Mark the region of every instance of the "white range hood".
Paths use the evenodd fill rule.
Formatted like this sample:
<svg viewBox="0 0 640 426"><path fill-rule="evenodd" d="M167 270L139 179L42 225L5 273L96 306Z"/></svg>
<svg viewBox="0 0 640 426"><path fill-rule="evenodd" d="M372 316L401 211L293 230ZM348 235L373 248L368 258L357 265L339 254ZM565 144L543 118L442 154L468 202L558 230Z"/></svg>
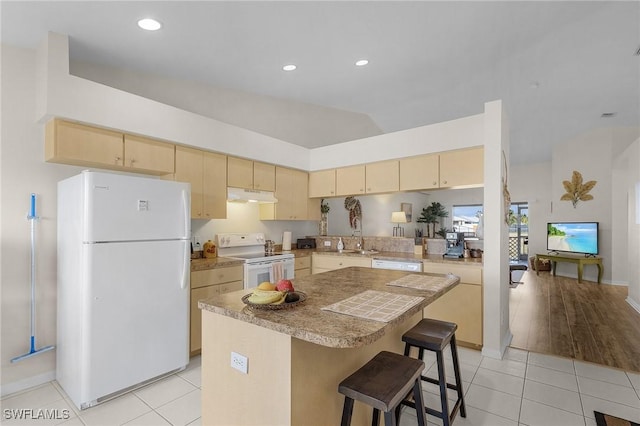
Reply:
<svg viewBox="0 0 640 426"><path fill-rule="evenodd" d="M234 202L246 202L269 203L277 203L278 201L275 197L273 192L254 190L246 189L242 188L228 187L228 194L227 201Z"/></svg>

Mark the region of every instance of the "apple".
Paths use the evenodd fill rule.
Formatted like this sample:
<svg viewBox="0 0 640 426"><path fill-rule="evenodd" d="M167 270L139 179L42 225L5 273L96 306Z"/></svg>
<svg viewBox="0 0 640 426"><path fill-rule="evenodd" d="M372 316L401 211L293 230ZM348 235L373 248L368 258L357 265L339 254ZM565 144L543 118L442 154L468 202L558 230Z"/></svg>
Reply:
<svg viewBox="0 0 640 426"><path fill-rule="evenodd" d="M283 291L289 292L293 292L294 290L293 284L290 280L284 279L282 279L277 282L276 286L276 290L278 291L285 292Z"/></svg>

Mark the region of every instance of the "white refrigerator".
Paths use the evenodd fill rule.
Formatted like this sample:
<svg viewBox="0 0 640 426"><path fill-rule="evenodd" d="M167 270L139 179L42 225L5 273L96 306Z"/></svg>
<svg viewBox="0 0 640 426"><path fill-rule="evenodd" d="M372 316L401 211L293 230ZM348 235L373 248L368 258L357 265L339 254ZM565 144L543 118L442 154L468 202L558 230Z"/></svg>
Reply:
<svg viewBox="0 0 640 426"><path fill-rule="evenodd" d="M184 369L189 361L190 194L190 184L119 174L86 171L58 183L58 290L57 325L57 380L78 408L87 408L170 373Z"/></svg>

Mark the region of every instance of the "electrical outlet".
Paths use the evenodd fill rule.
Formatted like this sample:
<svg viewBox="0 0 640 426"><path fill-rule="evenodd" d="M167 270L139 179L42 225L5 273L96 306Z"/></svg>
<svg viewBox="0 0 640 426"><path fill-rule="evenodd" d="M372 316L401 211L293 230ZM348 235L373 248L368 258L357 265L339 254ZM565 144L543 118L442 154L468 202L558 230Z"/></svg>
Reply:
<svg viewBox="0 0 640 426"><path fill-rule="evenodd" d="M194 235L194 245L200 246L201 245L201 241L200 236L196 235Z"/></svg>
<svg viewBox="0 0 640 426"><path fill-rule="evenodd" d="M231 352L231 367L245 374L248 374L248 358L242 355L235 352Z"/></svg>
<svg viewBox="0 0 640 426"><path fill-rule="evenodd" d="M324 241L324 247L331 247L331 241Z"/></svg>

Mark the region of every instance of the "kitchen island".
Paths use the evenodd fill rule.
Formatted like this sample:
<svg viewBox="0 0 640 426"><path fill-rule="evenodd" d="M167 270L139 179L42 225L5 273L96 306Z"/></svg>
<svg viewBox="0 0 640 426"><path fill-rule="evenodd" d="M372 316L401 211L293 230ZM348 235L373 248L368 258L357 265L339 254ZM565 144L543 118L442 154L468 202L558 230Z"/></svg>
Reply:
<svg viewBox="0 0 640 426"><path fill-rule="evenodd" d="M402 334L418 322L425 307L457 285L459 280L436 274L419 274L429 285L423 290L386 285L411 274L405 272L353 267L294 279L295 289L306 293L307 301L290 309L278 310L259 310L247 307L240 299L248 290L224 294L201 301L203 328L202 367L202 423L206 425L314 425L337 424L340 420L343 398L337 391L338 383L364 364L382 349L399 353L403 351ZM367 291L372 290L394 295L420 297L417 302L386 323L323 310L323 308ZM352 425L371 424L371 409L356 403ZM231 367L232 351L247 358L248 375Z"/></svg>

